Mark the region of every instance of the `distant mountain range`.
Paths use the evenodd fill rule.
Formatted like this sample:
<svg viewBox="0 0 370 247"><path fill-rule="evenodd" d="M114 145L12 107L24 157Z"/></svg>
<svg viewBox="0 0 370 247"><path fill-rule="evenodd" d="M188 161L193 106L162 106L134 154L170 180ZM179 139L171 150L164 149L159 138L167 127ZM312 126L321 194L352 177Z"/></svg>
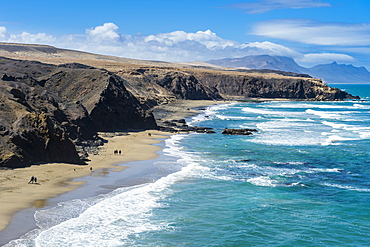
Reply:
<svg viewBox="0 0 370 247"><path fill-rule="evenodd" d="M322 79L328 83L370 83L370 73L365 67L356 67L352 65L338 64L334 62L330 64L323 64L308 68L303 67L297 64L292 58L281 56L259 55L249 56L239 58L229 58L206 61L208 63L224 67L226 67L256 69L264 69L284 71L292 72L296 73L307 74L313 77Z"/></svg>

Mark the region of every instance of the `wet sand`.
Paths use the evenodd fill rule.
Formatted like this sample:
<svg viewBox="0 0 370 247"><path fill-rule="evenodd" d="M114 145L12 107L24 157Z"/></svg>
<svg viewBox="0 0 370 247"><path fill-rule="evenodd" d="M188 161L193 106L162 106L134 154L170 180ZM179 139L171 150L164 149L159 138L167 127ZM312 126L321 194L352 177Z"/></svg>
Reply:
<svg viewBox="0 0 370 247"><path fill-rule="evenodd" d="M0 235L3 233L14 232L6 228L9 224L17 212L33 212L46 206L48 201L61 195L81 187L85 184L87 180L95 180L106 173L117 172L123 171L126 167L125 164L134 161L149 161L158 158L161 145L155 145L162 142L172 134L154 130L148 130L146 131L122 133L124 132L108 133L100 133L100 136L107 141L99 150L95 155L89 155L90 160L87 165L80 165L60 163L52 163L33 165L30 167L11 170L0 170L0 217ZM185 118L193 116L200 112L196 108L204 107L215 104L224 103L219 101L177 101L172 103L155 108L154 113L158 122L168 120ZM28 214L24 219L27 231L35 227L34 222L30 223L33 219L29 219L27 224L27 217L33 217ZM37 183L28 183L32 176L37 177ZM92 195L102 188L97 187L88 192ZM138 183L143 183L148 181L132 181L128 186ZM14 233L9 239L20 237L19 233ZM115 154L113 150L121 150L121 154ZM19 214L15 217L24 217L24 213ZM17 224L10 225L17 228ZM115 189L113 184L111 189ZM131 176L128 172L126 175Z"/></svg>
<svg viewBox="0 0 370 247"><path fill-rule="evenodd" d="M36 165L30 167L11 170L0 170L0 193L0 230L4 229L14 213L24 208L33 207L42 208L42 203L45 199L57 196L81 186L84 182L72 182L72 179L89 175L91 172L107 168L115 168L117 171L125 168L114 165L136 160L144 160L153 159L157 157L156 151L160 150L159 146L150 145L161 142L157 139L168 137L168 133L156 131L142 131L144 132L116 133L99 134L108 142L100 149L96 155L90 155L88 165L79 165L60 163L51 163ZM32 176L37 177L37 183L28 183ZM114 150L121 150L121 154L114 154ZM151 136L147 135L150 132Z"/></svg>

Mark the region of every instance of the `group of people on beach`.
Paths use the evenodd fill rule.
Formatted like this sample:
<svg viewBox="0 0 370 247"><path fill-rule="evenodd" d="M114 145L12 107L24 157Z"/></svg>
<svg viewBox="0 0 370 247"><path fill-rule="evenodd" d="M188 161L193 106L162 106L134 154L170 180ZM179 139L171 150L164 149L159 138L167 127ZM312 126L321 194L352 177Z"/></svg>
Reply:
<svg viewBox="0 0 370 247"><path fill-rule="evenodd" d="M35 183L36 185L37 181L37 177L33 176L32 176L29 181L28 184L33 183L31 184ZM93 168L91 167L88 169L91 171L93 171ZM72 170L77 171L75 168Z"/></svg>
<svg viewBox="0 0 370 247"><path fill-rule="evenodd" d="M121 155L121 150L114 150L114 154L117 155L117 154Z"/></svg>
<svg viewBox="0 0 370 247"><path fill-rule="evenodd" d="M33 175L28 183L30 184L31 183L37 183L37 178L34 176Z"/></svg>

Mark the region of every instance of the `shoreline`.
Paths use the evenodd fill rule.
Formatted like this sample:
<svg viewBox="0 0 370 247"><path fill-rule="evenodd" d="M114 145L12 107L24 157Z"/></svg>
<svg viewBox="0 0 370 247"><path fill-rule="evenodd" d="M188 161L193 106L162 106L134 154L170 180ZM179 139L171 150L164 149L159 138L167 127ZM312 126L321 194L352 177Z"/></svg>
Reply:
<svg viewBox="0 0 370 247"><path fill-rule="evenodd" d="M160 156L158 152L164 148L157 144L163 143L172 133L155 130L144 130L146 131L134 132L98 133L98 134L108 142L99 148L98 154L89 156L90 160L87 165L80 165L61 163L50 163L33 165L29 167L10 170L0 170L0 206L2 209L0 212L0 236L4 233L8 234L9 230L8 228L17 213L29 210L28 214L48 206L48 201L58 198L62 195L82 187L86 184L86 179L94 180L95 174L103 174L124 171L127 167L127 163L136 162L152 161ZM177 119L186 118L197 115L200 111L194 108L206 107L212 105L223 103L231 103L222 101L190 100L180 100L168 104L156 107L152 110L159 122L172 119ZM26 233L29 229L25 232L19 233L12 232L10 238L4 244ZM35 229L35 224L34 219L29 219L27 223L30 229ZM37 183L27 184L31 176L37 177ZM121 150L121 155L114 154L114 150Z"/></svg>

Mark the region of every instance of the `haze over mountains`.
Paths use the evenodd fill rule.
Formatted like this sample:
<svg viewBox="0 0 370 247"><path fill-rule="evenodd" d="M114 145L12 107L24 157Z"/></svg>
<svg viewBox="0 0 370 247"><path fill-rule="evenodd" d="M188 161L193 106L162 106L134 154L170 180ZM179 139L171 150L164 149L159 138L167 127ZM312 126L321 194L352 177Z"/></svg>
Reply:
<svg viewBox="0 0 370 247"><path fill-rule="evenodd" d="M292 58L281 56L259 55L249 56L239 58L229 58L207 61L208 63L220 66L237 68L258 69L265 69L285 71L310 75L310 76L322 79L328 83L370 83L370 73L365 67L356 67L352 65L338 64L334 62L330 64L321 64L310 68L306 68L299 65Z"/></svg>

